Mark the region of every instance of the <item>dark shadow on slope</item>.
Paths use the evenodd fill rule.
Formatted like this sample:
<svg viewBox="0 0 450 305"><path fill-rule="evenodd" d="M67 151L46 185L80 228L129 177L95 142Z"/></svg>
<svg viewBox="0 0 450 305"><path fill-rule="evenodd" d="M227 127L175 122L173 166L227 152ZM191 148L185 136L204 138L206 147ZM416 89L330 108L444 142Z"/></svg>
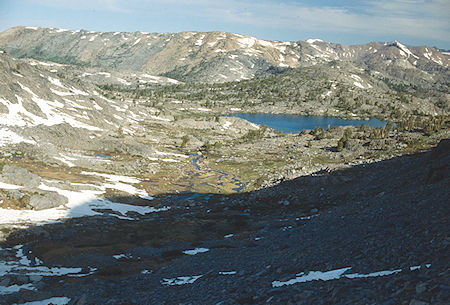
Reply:
<svg viewBox="0 0 450 305"><path fill-rule="evenodd" d="M144 207L148 205L156 208L171 207L167 210L142 215L135 212L129 212L126 216L133 219L122 219L109 215L69 219L62 222L15 231L8 238L1 246L25 245L46 264L81 267L95 266L99 268L94 277L112 278L138 274L144 266L155 269L175 263L183 255L182 250L201 246L206 242L214 241L214 247L223 249L237 247L225 237L233 234L242 241L258 232L281 229L286 222L305 219L301 224L297 223L293 226L302 226L315 221L307 217L318 214L337 213L343 218L347 215L364 215L367 209L379 209L379 213L371 219L375 223L382 223L377 231L369 234L383 234L379 239L401 238L402 234L406 236L424 234L428 237L435 234L435 243L440 242L449 228L448 224L450 173L450 140L443 140L436 148L429 152L398 157L388 160L330 172L326 171L284 182L272 187L251 192L231 195L188 193L161 195L150 201L132 197L114 198L115 202L132 203ZM337 251L335 255L357 256L367 236L359 236L354 241L359 244L353 245L341 254ZM436 254L441 259L443 254L428 252L422 256L431 261ZM346 241L343 237L339 245L332 245L339 249L347 248ZM118 254L126 254L118 260L111 257ZM279 251L289 251L289 244ZM246 242L247 247L252 247L252 242ZM336 229L330 228L330 235ZM406 253L409 249L399 249ZM407 255L402 252L394 255Z"/></svg>

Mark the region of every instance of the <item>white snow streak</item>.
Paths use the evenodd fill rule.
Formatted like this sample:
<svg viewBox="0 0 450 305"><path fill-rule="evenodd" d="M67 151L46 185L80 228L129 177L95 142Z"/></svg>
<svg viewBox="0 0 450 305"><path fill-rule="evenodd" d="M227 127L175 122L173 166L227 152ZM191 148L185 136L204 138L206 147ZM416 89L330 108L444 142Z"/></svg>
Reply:
<svg viewBox="0 0 450 305"><path fill-rule="evenodd" d="M244 48L252 48L254 45L256 41L254 38L248 37L244 37L246 38L242 38L238 39L238 43L239 42L241 47Z"/></svg>
<svg viewBox="0 0 450 305"><path fill-rule="evenodd" d="M323 42L323 40L319 39L307 39L306 42L310 44L314 44L316 42Z"/></svg>
<svg viewBox="0 0 450 305"><path fill-rule="evenodd" d="M133 44L133 46L137 44L141 41L141 38L138 38Z"/></svg>
<svg viewBox="0 0 450 305"><path fill-rule="evenodd" d="M347 271L351 269L351 267L347 267L339 269L324 272L318 271L310 271L307 275L303 272L299 273L296 278L291 279L287 281L272 281L272 287L281 287L287 285L292 285L297 283L301 283L318 280L326 281L344 278L352 279L359 278L364 278L386 276L398 273L402 271L402 269L389 270L383 271L374 272L367 274L361 274L357 273L349 274L343 274ZM407 269L411 270L416 270L422 268L419 266L414 266ZM432 265L428 264L427 263L426 267L428 268Z"/></svg>
<svg viewBox="0 0 450 305"><path fill-rule="evenodd" d="M49 76L48 75L48 80L54 85L55 85L64 89L68 89L64 86L63 86L59 79L53 78Z"/></svg>
<svg viewBox="0 0 450 305"><path fill-rule="evenodd" d="M24 187L22 186L14 185L6 183L0 182L0 189L19 189Z"/></svg>
<svg viewBox="0 0 450 305"><path fill-rule="evenodd" d="M183 251L184 254L189 255L195 255L199 253L204 253L209 251L209 249L207 248L196 248L192 250L187 250Z"/></svg>
<svg viewBox="0 0 450 305"><path fill-rule="evenodd" d="M407 57L412 56L417 59L419 59L419 57L414 54L404 45L396 41L395 44L398 48L399 47L401 55Z"/></svg>
<svg viewBox="0 0 450 305"><path fill-rule="evenodd" d="M9 129L3 128L1 129L0 130L0 147L3 146L11 144L21 143L22 142L31 144L35 144L37 143L33 140L26 139L22 137Z"/></svg>
<svg viewBox="0 0 450 305"><path fill-rule="evenodd" d="M218 275L233 275L237 274L237 271L222 271L218 273L220 274Z"/></svg>
<svg viewBox="0 0 450 305"><path fill-rule="evenodd" d="M195 281L203 276L204 275L200 275L196 276L187 276L174 278L168 279L164 278L161 282L162 285L170 286L179 285L191 284L195 282Z"/></svg>
<svg viewBox="0 0 450 305"><path fill-rule="evenodd" d="M17 285L5 286L0 286L0 295L4 295L13 293L18 292L22 289L31 290L36 290L32 284L25 284L21 285Z"/></svg>
<svg viewBox="0 0 450 305"><path fill-rule="evenodd" d="M117 78L118 81L123 84L129 86L127 85L131 85L131 83L121 78Z"/></svg>
<svg viewBox="0 0 450 305"><path fill-rule="evenodd" d="M69 303L71 299L72 298L64 297L53 297L51 298L39 301L35 301L18 304L16 305L65 305Z"/></svg>

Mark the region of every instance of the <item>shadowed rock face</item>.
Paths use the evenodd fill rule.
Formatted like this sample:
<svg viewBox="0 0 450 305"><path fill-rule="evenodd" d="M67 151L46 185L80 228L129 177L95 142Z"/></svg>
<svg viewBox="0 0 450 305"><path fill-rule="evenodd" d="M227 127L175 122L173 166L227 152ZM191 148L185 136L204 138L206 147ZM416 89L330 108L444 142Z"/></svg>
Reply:
<svg viewBox="0 0 450 305"><path fill-rule="evenodd" d="M449 56L429 47L408 47L398 42L386 43L373 43L349 46L326 42L316 39L294 42L268 41L232 33L216 32L150 33L135 32L133 33L76 31L42 28L15 27L0 33L0 46L14 56L32 58L82 66L116 68L120 70L143 71L156 75L163 75L183 81L224 82L277 74L289 68L314 65L335 60L363 63L374 69L380 70L389 69L411 70L431 72L447 70L450 63Z"/></svg>

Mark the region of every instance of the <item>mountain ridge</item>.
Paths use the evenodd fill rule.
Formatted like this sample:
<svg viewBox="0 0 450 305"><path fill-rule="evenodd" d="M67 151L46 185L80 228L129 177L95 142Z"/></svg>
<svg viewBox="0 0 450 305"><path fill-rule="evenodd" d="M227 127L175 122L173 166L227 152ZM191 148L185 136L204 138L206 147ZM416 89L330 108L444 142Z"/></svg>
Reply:
<svg viewBox="0 0 450 305"><path fill-rule="evenodd" d="M145 72L156 75L169 77L181 81L222 82L240 80L277 74L291 68L296 68L336 60L341 60L367 64L368 66L391 65L428 72L447 71L450 64L450 57L433 48L425 46L410 47L396 41L388 43L372 42L365 44L347 46L342 44L329 43L319 39L310 39L295 42L269 41L243 35L216 31L208 32L155 33L135 32L97 32L93 31L27 27L19 26L0 33L0 47L15 57L23 57L91 67L102 67Z"/></svg>

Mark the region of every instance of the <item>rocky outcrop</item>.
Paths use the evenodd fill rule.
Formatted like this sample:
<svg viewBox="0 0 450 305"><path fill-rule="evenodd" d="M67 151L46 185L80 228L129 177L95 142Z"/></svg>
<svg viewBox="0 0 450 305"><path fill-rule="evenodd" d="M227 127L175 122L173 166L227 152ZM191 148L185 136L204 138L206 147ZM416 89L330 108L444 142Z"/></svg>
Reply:
<svg viewBox="0 0 450 305"><path fill-rule="evenodd" d="M66 197L59 194L55 192L47 191L49 192L42 192L42 190L39 194L35 194L31 196L29 202L29 206L34 210L40 210L47 209L60 206L65 204L69 201Z"/></svg>
<svg viewBox="0 0 450 305"><path fill-rule="evenodd" d="M35 188L39 186L41 182L41 178L37 175L32 173L28 170L24 168L17 166L8 165L4 165L1 174L0 178L3 182L16 185L23 186L29 188Z"/></svg>

